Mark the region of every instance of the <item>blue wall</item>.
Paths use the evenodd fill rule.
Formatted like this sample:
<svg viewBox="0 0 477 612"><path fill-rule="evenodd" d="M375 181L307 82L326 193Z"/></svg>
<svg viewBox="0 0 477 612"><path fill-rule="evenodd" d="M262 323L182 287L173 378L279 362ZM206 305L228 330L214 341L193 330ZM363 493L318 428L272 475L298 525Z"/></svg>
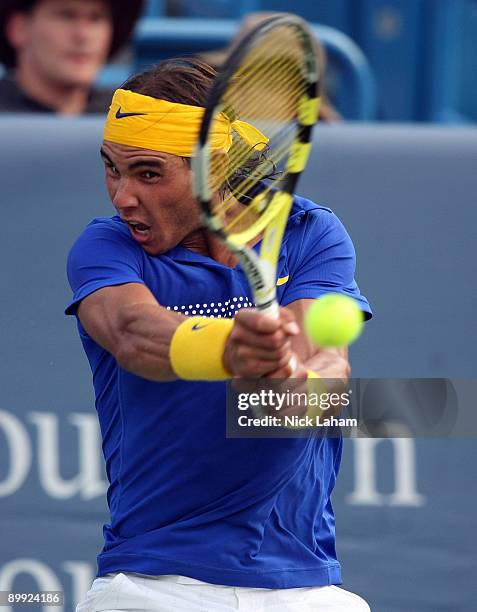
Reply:
<svg viewBox="0 0 477 612"><path fill-rule="evenodd" d="M170 5L175 7L175 15L204 18L239 18L250 12L267 10L296 12L312 23L328 25L348 34L361 48L369 60L377 79L379 95L379 120L399 121L477 122L477 82L475 75L477 52L477 0L324 0L313 2L306 0L296 0L292 4L287 0L203 0L199 3L192 0L178 0ZM161 2L159 10L152 10L147 14L158 15L167 11L167 3ZM155 0L150 0L151 7Z"/></svg>
<svg viewBox="0 0 477 612"><path fill-rule="evenodd" d="M64 269L67 252L75 237L92 217L111 214L98 153L101 137L100 119L67 120L11 117L0 118L2 207L0 335L4 349L0 377L0 589L65 589L68 612L88 588L94 573L95 556L101 545L101 525L106 516L104 475L89 372L72 320L61 313L69 295ZM352 352L354 376L474 377L477 309L475 242L477 177L477 130L362 126L346 125L316 130L314 154L299 191L327 204L339 214L352 234L358 253L358 281L375 309L375 317ZM346 440L344 464L335 496L338 524L338 548L344 568L345 586L368 598L373 610L389 612L474 611L477 592L475 574L477 523L476 446L474 440L379 440Z"/></svg>

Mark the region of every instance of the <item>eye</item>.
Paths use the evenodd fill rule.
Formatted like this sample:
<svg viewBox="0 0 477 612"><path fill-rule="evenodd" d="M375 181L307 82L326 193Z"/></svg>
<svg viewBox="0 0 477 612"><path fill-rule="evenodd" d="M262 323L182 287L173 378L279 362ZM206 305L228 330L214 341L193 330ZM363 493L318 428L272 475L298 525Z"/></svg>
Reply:
<svg viewBox="0 0 477 612"><path fill-rule="evenodd" d="M115 166L109 163L105 162L105 166L107 170L107 172L115 176L119 176L119 172Z"/></svg>
<svg viewBox="0 0 477 612"><path fill-rule="evenodd" d="M142 178L146 179L147 180L152 180L160 176L161 175L156 172L152 171L145 171L141 173Z"/></svg>
<svg viewBox="0 0 477 612"><path fill-rule="evenodd" d="M61 8L57 10L56 14L60 19L69 21L74 20L76 16L74 12L74 11L69 10L66 8Z"/></svg>
<svg viewBox="0 0 477 612"><path fill-rule="evenodd" d="M98 12L91 16L91 20L93 23L108 22L111 18L109 14L105 13L100 13Z"/></svg>

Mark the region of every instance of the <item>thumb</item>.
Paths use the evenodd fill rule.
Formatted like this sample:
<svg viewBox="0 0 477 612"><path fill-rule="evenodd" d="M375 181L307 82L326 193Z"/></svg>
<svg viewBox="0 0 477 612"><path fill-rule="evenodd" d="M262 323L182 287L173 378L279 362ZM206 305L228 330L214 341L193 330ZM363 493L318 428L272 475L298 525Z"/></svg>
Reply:
<svg viewBox="0 0 477 612"><path fill-rule="evenodd" d="M282 325L282 329L290 336L295 336L299 334L301 330L298 324L292 311L285 308L280 308L280 318Z"/></svg>

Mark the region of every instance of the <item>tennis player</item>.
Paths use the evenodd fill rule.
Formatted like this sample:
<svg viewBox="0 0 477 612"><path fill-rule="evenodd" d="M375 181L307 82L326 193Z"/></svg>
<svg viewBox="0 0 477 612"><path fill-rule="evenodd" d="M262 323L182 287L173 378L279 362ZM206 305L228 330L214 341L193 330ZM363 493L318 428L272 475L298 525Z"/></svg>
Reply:
<svg viewBox="0 0 477 612"><path fill-rule="evenodd" d="M346 349L314 349L301 331L304 315L311 301L332 290L354 296L369 319L371 309L354 281L355 255L351 240L337 217L328 209L296 196L283 242L277 280L280 316L276 321L255 310L246 276L231 254L202 228L191 188L190 160L214 71L200 60L170 60L132 78L115 93L107 119L101 153L105 166L107 188L117 215L91 221L74 245L68 258L68 276L74 295L65 312L76 315L80 337L92 369L109 484L110 523L104 526L104 547L98 558L98 576L77 612L151 610L159 612L255 610L342 612L370 610L363 598L337 587L343 580L335 549L335 522L330 497L340 465L341 440L335 438L229 439L225 437L226 379L233 377L308 377L310 370L329 378L347 378L350 371ZM233 124L220 124L213 148L225 154L229 148ZM252 147L258 130L241 128L242 135Z"/></svg>

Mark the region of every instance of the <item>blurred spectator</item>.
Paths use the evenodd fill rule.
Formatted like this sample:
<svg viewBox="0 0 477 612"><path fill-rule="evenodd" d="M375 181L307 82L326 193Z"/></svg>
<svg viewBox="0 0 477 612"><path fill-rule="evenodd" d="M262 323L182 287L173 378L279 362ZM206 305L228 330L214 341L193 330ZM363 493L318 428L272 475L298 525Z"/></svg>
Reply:
<svg viewBox="0 0 477 612"><path fill-rule="evenodd" d="M96 77L105 62L126 43L142 10L143 0L0 0L0 62L6 69L6 74L0 81L0 111L21 112L54 112L72 115L86 113L105 112L109 106L112 91L94 88Z"/></svg>
<svg viewBox="0 0 477 612"><path fill-rule="evenodd" d="M237 44L253 29L261 23L274 16L278 16L282 13L276 12L258 12L247 15L243 20L239 30L233 40L230 47L216 51L206 52L201 54L202 59L218 70L227 57L231 48ZM323 84L326 80L326 52L323 46L317 38L315 38L315 44L317 57L321 75L321 102L319 120L325 122L331 122L342 121L341 117L331 104L326 94L326 89Z"/></svg>

